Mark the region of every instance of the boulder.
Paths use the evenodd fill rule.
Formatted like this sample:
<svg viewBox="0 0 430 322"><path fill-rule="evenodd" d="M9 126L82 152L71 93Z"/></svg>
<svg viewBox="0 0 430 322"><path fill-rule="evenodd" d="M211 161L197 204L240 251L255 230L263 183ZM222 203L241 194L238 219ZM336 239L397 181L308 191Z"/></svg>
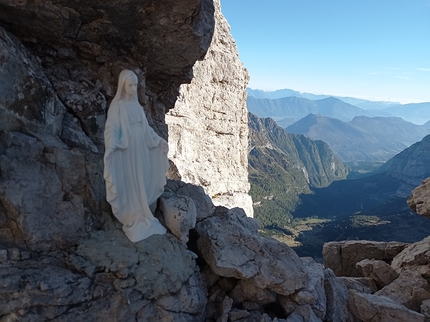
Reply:
<svg viewBox="0 0 430 322"><path fill-rule="evenodd" d="M305 271L308 277L308 285L304 288L288 296L279 296L279 303L287 315L296 313L292 316L296 316L302 309L296 312L300 307L309 305L313 311L313 315L322 320L324 319L326 315L327 305L326 292L324 284L325 274L324 269L321 264L316 263L311 257L302 257L301 259L305 267Z"/></svg>
<svg viewBox="0 0 430 322"><path fill-rule="evenodd" d="M430 236L420 241L412 244L407 247L394 258L391 265L399 273L405 270L420 266L426 266L430 261Z"/></svg>
<svg viewBox="0 0 430 322"><path fill-rule="evenodd" d="M348 290L355 290L359 292L364 293L372 294L377 291L378 291L378 288L375 282L372 278L360 277L342 277L342 276L338 278L343 281Z"/></svg>
<svg viewBox="0 0 430 322"><path fill-rule="evenodd" d="M380 242L360 240L361 241L351 241L331 242L324 244L323 249L324 266L333 270L336 276L341 276L362 277L355 265L356 263L364 259L374 259L389 262L409 244L396 242Z"/></svg>
<svg viewBox="0 0 430 322"><path fill-rule="evenodd" d="M180 181L174 180L168 180L165 190L173 192L179 195L191 198L193 200L196 210L196 220L199 221L213 214L215 210L215 207L212 202L211 198L207 195L202 187Z"/></svg>
<svg viewBox="0 0 430 322"><path fill-rule="evenodd" d="M290 296L279 296L278 301L284 312L288 315L292 314L300 305L296 302L293 300L292 300Z"/></svg>
<svg viewBox="0 0 430 322"><path fill-rule="evenodd" d="M48 320L65 321L132 321L136 320L173 321L193 321L198 322L204 320L207 295L201 275L196 266L193 255L170 234L147 239L136 244L130 243L121 232L106 232L100 231L87 240L82 240L76 255L63 252L52 252L51 256L32 253L32 258L28 258L26 252L8 248L9 255L0 272L0 310L5 321L44 321Z"/></svg>
<svg viewBox="0 0 430 322"><path fill-rule="evenodd" d="M222 303L221 314L222 315L217 318L217 321L227 322L228 318L228 314L232 308L233 302L233 300L227 296L226 296L223 301Z"/></svg>
<svg viewBox="0 0 430 322"><path fill-rule="evenodd" d="M378 287L380 289L389 284L399 277L399 274L389 265L385 262L380 260L372 260L366 259L357 263L356 266L362 275L369 278L373 279Z"/></svg>
<svg viewBox="0 0 430 322"><path fill-rule="evenodd" d="M214 321L215 319L223 314L223 300L225 299L226 295L226 294L219 286L215 284L214 286L209 288L208 291L208 300L206 308L206 317L205 315L206 320L210 321Z"/></svg>
<svg viewBox="0 0 430 322"><path fill-rule="evenodd" d="M196 230L199 235L197 245L201 256L214 272L220 276L249 280L261 289L266 288L282 295L289 295L307 286L307 278L303 264L297 254L286 245L273 239L259 237L257 230L257 223L252 219L247 217L242 209L236 208L231 210L221 207L217 207L214 215L199 222L196 226Z"/></svg>
<svg viewBox="0 0 430 322"><path fill-rule="evenodd" d="M306 294L312 298L311 303L308 303L317 317L323 320L326 315L326 311L327 303L325 291L325 271L322 265L316 262L312 258L308 257L300 258L305 266L305 272L307 273L309 281L307 287L296 294L292 294L292 298L298 303L302 302L301 298Z"/></svg>
<svg viewBox="0 0 430 322"><path fill-rule="evenodd" d="M326 315L327 304L326 297L326 293L324 283L325 275L323 265L316 263L311 257L303 257L301 259L304 265L306 273L308 277L308 283L306 287L287 297L285 296L280 296L279 301L284 310L288 315L293 313L298 308L302 306L310 305L310 306L317 318L323 319Z"/></svg>
<svg viewBox="0 0 430 322"><path fill-rule="evenodd" d="M169 294L156 299L155 301L137 313L137 317L147 321L151 316L154 321L182 321L199 322L205 319L205 309L207 301L207 295L206 291L202 286L202 282L200 273L197 270L183 285L177 293L173 294Z"/></svg>
<svg viewBox="0 0 430 322"><path fill-rule="evenodd" d="M424 315L414 311L410 310L404 306L384 296L360 293L351 289L349 292L349 302L348 307L352 315L364 322L370 321L375 322L401 321L416 322L424 322Z"/></svg>
<svg viewBox="0 0 430 322"><path fill-rule="evenodd" d="M246 280L241 280L229 294L229 296L233 299L234 303L239 304L245 302L252 302L257 304L261 306L276 302L277 300L277 294L267 289L263 289L256 286L252 281Z"/></svg>
<svg viewBox="0 0 430 322"><path fill-rule="evenodd" d="M378 295L385 296L403 305L412 310L419 312L422 301L430 299L430 285L427 279L423 278L420 272L414 271L405 271L400 274L400 276L390 284L386 286L374 294Z"/></svg>
<svg viewBox="0 0 430 322"><path fill-rule="evenodd" d="M146 299L156 299L170 293L175 293L179 291L184 283L189 279L194 272L196 255L188 250L173 236L169 234L161 235L154 235L138 243L133 243L129 241L121 231L100 231L92 234L91 239L83 240L77 250L77 255L93 265L94 269L101 269L106 272L111 272L121 279L133 278L136 283L136 288Z"/></svg>
<svg viewBox="0 0 430 322"><path fill-rule="evenodd" d="M248 311L244 310L232 309L229 313L228 319L229 317L230 321L238 321L236 320L244 321L241 319L243 319L247 318L250 314Z"/></svg>
<svg viewBox="0 0 430 322"><path fill-rule="evenodd" d="M326 293L327 305L327 309L326 313L325 320L330 321L337 322L348 321L348 291L342 280L335 276L331 269L326 269L324 272L325 281L324 279L324 285Z"/></svg>
<svg viewBox="0 0 430 322"><path fill-rule="evenodd" d="M133 320L137 311L150 301L143 299L139 292L132 290L136 282L132 279L118 279L114 274L102 272L94 272L88 277L82 266L64 263L73 257L63 252L51 252L50 256L38 254L31 258L23 259L23 251L19 259L15 255L0 272L1 278L0 310L5 321L44 321L48 320L68 321L72 320L86 321L107 320Z"/></svg>
<svg viewBox="0 0 430 322"><path fill-rule="evenodd" d="M411 195L407 201L409 207L418 213L418 214L430 219L430 177L422 181L421 185L413 190Z"/></svg>
<svg viewBox="0 0 430 322"><path fill-rule="evenodd" d="M166 227L185 245L188 241L189 230L195 227L197 214L196 212L196 208L192 199L185 196L180 196L173 194L167 194L165 193L159 198L160 208L163 213L163 221Z"/></svg>

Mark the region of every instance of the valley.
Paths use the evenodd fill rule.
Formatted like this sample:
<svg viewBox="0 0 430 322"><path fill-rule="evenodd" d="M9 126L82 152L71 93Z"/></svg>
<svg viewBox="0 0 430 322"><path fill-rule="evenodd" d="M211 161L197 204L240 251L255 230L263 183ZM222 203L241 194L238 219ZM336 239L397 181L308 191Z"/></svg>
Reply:
<svg viewBox="0 0 430 322"><path fill-rule="evenodd" d="M286 128L287 133L302 134L311 139L316 140L321 140L327 143L333 151L342 161L347 162L377 161L382 162L387 160L416 142L422 139L425 135L430 134L430 130L424 125L418 125L405 121L399 117L378 117L356 116L351 121L345 122L335 118L328 117L323 115L310 114Z"/></svg>
<svg viewBox="0 0 430 322"><path fill-rule="evenodd" d="M408 122L398 117L378 117L356 116L349 122L322 115L308 115L298 122L305 125L293 125L285 130L269 118L262 119L250 113L249 118L250 137L249 173L255 216L260 222L260 234L271 236L293 247L300 256L309 256L321 261L322 244L329 241L360 239L383 241L413 242L430 235L430 221L418 215L409 208L406 201L414 188L430 175L430 139L427 121L420 125ZM314 121L318 119L327 120L327 125L309 135L312 131L299 131L295 134L288 132L292 128L312 129L312 125L325 123ZM340 141L346 137L350 140L339 144L344 150L333 149L333 140ZM361 147L367 148L367 152L360 151Z"/></svg>

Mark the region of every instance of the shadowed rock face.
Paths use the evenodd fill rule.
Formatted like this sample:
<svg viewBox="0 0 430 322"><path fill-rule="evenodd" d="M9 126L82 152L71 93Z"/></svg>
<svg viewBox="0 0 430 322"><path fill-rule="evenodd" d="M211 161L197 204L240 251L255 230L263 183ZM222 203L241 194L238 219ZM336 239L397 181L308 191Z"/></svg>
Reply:
<svg viewBox="0 0 430 322"><path fill-rule="evenodd" d="M113 58L126 57L148 67L148 77L155 82L172 82L172 76L176 81L176 85L191 80L192 74L190 70L196 60L203 57L211 41L214 26L213 3L209 0L181 0L107 1L83 1L61 0L54 3L47 1L26 1L18 2L0 1L0 17L1 25L25 41L48 46L55 51L59 59L82 57L95 60L99 62L105 62Z"/></svg>
<svg viewBox="0 0 430 322"><path fill-rule="evenodd" d="M163 137L167 138L167 129L164 123L165 112L173 106L179 91L180 84L190 82L193 75L192 68L196 60L202 59L210 45L214 28L214 8L212 0L116 1L67 1L58 1L54 4L48 1L28 1L20 2L0 1L0 25L23 41L26 46L41 59L44 70L67 109L82 123L85 131L97 145L102 140L99 129L104 123L105 106L104 97L108 100L113 97L119 72L125 68L134 69L142 85L139 91L139 100L145 104L149 121ZM79 101L69 96L71 92L82 97Z"/></svg>
<svg viewBox="0 0 430 322"><path fill-rule="evenodd" d="M103 131L109 101L114 96L119 72L125 68L133 69L140 79L138 93L150 124L162 137L167 138L167 127L164 121L165 111L173 107L181 83L191 81L192 67L197 60L203 57L210 44L214 28L214 8L212 0L179 1L60 1L53 5L50 1L24 2L0 1L0 27L0 48L0 131L4 132L0 139L1 202L0 229L3 244L23 246L30 250L49 250L68 247L94 228L101 228L109 210L105 200L103 173Z"/></svg>
<svg viewBox="0 0 430 322"><path fill-rule="evenodd" d="M211 0L170 1L59 1L54 4L47 1L0 1L0 288L5 291L0 295L0 309L2 318L13 320L35 320L58 319L88 321L105 320L202 321L207 300L206 289L196 266L194 255L171 234L151 238L138 245L127 240L110 213L110 208L105 200L105 186L103 178L103 131L108 105L115 92L119 72L125 68L133 69L139 78L139 100L145 108L148 121L161 136L167 138L167 127L164 121L165 112L174 105L180 84L191 81L193 64L204 56L211 41L214 27L214 8Z"/></svg>

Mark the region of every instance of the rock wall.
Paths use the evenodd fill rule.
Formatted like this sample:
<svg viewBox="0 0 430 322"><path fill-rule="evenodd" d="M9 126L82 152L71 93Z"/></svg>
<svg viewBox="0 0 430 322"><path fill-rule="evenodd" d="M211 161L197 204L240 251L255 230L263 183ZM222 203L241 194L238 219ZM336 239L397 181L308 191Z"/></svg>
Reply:
<svg viewBox="0 0 430 322"><path fill-rule="evenodd" d="M203 186L207 194L211 196L215 204L230 207L238 206L244 208L248 216L253 216L252 202L251 197L247 194L250 186L248 180L248 133L246 99L246 88L249 78L248 74L240 60L235 43L229 31L229 25L222 15L219 0L215 4L215 29L212 42L204 59L195 64L193 70L194 77L190 84L181 85L179 96L174 108L167 113L166 119L169 129L169 157L174 162L183 181Z"/></svg>
<svg viewBox="0 0 430 322"><path fill-rule="evenodd" d="M105 187L103 177L103 131L108 103L115 91L119 72L126 67L135 71L139 79L138 94L149 122L160 135L167 138L167 127L164 121L165 112L174 105L181 83L191 81L193 63L205 55L211 41L214 27L214 8L211 0L133 1L48 1L26 2L0 1L0 289L0 319L6 321L108 321L147 320L202 321L205 313L206 291L193 254L172 234L157 236L138 245L130 243L125 237L105 200Z"/></svg>
<svg viewBox="0 0 430 322"><path fill-rule="evenodd" d="M102 159L104 147L103 132L108 102L113 97L119 73L124 68L132 68L139 77L138 95L150 123L161 136L167 138L167 127L164 121L165 111L173 107L181 83L191 80L193 63L204 56L210 44L214 27L214 7L210 0L182 0L184 1L98 2L61 1L54 4L48 1L28 2L0 1L0 26L0 48L0 124L1 216L0 229L2 243L23 246L32 250L58 249L72 244L92 229L99 229L109 217L110 207L106 204ZM162 7L172 8L168 15Z"/></svg>
<svg viewBox="0 0 430 322"><path fill-rule="evenodd" d="M49 1L26 2L2 1L0 3L0 25L23 41L26 47L41 60L43 71L49 79L57 94L69 113L78 120L68 117L71 126L76 120L93 142L101 144L101 130L104 125L104 117L107 101L113 97L119 71L125 68L131 68L137 73L141 82L139 93L140 101L144 103L150 123L155 126L160 134L167 138L167 130L164 120L165 112L174 106L180 85L191 80L193 63L205 55L212 38L214 26L214 8L211 0L180 0L108 1L93 0L89 1L79 1L63 0L53 3ZM26 89L32 88L28 83Z"/></svg>

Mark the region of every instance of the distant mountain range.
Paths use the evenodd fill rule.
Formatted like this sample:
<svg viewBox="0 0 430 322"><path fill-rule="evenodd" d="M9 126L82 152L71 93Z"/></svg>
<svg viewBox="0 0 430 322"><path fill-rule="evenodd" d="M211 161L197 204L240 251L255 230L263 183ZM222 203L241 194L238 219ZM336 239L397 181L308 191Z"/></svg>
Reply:
<svg viewBox="0 0 430 322"><path fill-rule="evenodd" d="M430 120L430 102L400 105L400 103L371 101L348 97L333 97L326 95L316 95L308 93L302 93L289 89L285 89L269 92L258 90L253 90L248 88L248 100L247 102L249 111L261 117L272 117L281 127L286 127L294 122L310 113L320 114L346 121L352 120L354 116L395 116L400 117L407 121L417 124L423 124ZM324 103L324 107L319 107L321 100L332 98ZM340 104L337 100L341 101L347 105ZM329 103L333 104L330 109ZM291 99L296 97L296 101ZM302 107L302 110L297 108Z"/></svg>
<svg viewBox="0 0 430 322"><path fill-rule="evenodd" d="M326 143L319 141L314 141L302 135L290 134L280 127L271 118L263 119L249 113L248 121L249 125L249 177L251 184L251 189L250 193L254 201L254 210L256 218L260 220L263 226L270 224L286 225L291 218L289 214L297 205L301 193L310 193L312 187L319 188L326 187L336 180L342 180L347 177L349 170L334 154Z"/></svg>
<svg viewBox="0 0 430 322"><path fill-rule="evenodd" d="M356 116L373 116L380 115L380 113L365 110L353 105L344 102L336 98L331 97L315 100L311 100L306 98L294 97L287 97L276 99L259 99L249 96L247 100L248 111L260 117L269 117L275 120L278 124L280 126L285 128L311 113L324 115L344 121L350 121Z"/></svg>
<svg viewBox="0 0 430 322"><path fill-rule="evenodd" d="M383 109L387 108L391 106L400 105L400 103L396 102L377 101L373 101L355 98L330 95L320 95L308 93L304 92L304 93L296 91L289 89L282 89L274 91L266 91L255 89L257 90L247 88L248 95L255 98L264 99L277 99L287 97L293 97L306 98L312 100L317 100L326 98L330 97L334 97L339 99L345 102L356 106L366 110L379 109Z"/></svg>
<svg viewBox="0 0 430 322"><path fill-rule="evenodd" d="M426 102L424 103L417 103L411 104L397 105L391 106L383 110L383 111L402 118L407 121L417 124L423 124L427 122L429 125L430 115L430 102Z"/></svg>
<svg viewBox="0 0 430 322"><path fill-rule="evenodd" d="M316 140L322 140L327 143L340 159L345 162L352 161L386 161L430 133L430 122L424 125L416 125L406 121L398 117L378 117L356 116L352 121L344 122L336 118L332 118L318 114L310 114L286 128L287 132L298 134L302 134L311 139Z"/></svg>

